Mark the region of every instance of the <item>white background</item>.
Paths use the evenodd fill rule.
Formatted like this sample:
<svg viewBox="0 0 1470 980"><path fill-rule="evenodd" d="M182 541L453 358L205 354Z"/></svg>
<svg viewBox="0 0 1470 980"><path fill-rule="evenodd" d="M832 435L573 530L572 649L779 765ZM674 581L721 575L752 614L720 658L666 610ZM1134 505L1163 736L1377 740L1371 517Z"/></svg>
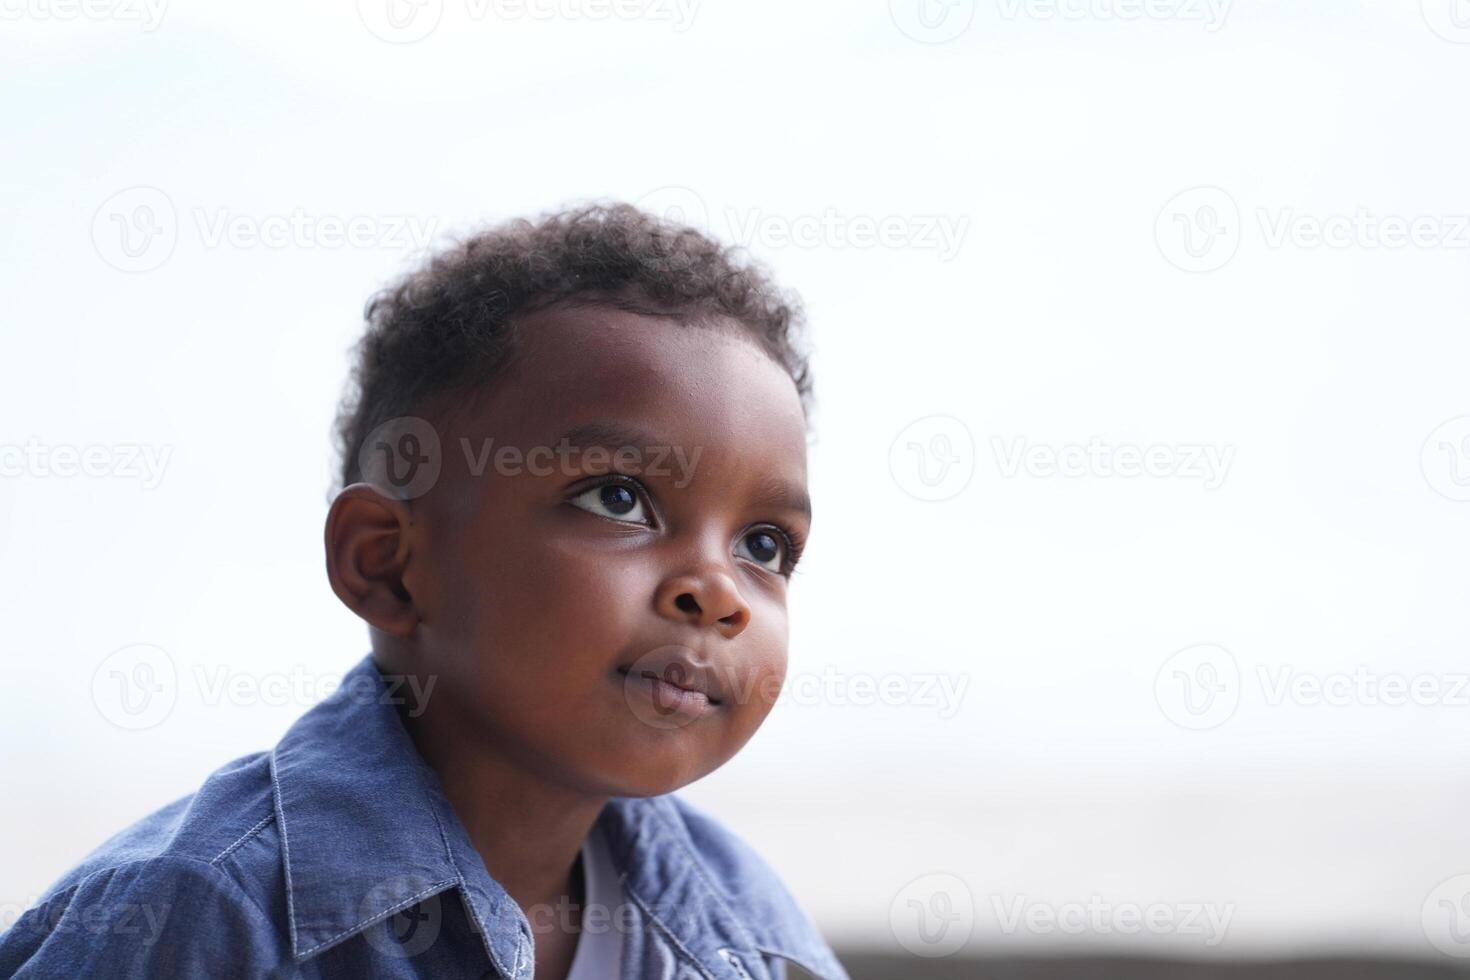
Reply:
<svg viewBox="0 0 1470 980"><path fill-rule="evenodd" d="M901 678L903 703L866 704L830 688L787 700L738 759L686 791L758 846L836 943L915 947L914 906L945 912L971 951L1082 947L1236 956L1327 950L1470 955L1447 926L1470 869L1466 604L1470 493L1466 84L1470 77L1470 7L1449 2L1273 2L918 0L807 3L621 0L616 8L460 0L353 4L142 2L0 0L4 306L0 388L0 585L7 698L0 724L0 925L111 831L191 789L224 760L269 746L325 685L366 652L366 632L328 590L320 536L332 469L328 430L366 297L435 242L490 221L601 197L640 201L746 245L806 298L815 350L814 536L793 588L793 678ZM1187 929L1006 927L1010 909L1088 903L1230 910L1223 942ZM141 731L108 691L109 654L136 643L158 647L177 682ZM1154 473L1129 476L1100 461L1053 473L1043 457L1094 441L1109 449L1162 447ZM102 475L67 475L65 459L39 464L28 448L103 447ZM964 688L957 705L927 704L921 686L937 676ZM168 457L156 479L124 463L131 446ZM1276 685L1345 678L1331 700ZM1206 449L1230 461L1212 480L1189 461ZM1420 683L1419 703L1390 703L1393 679ZM330 225L352 221L364 240L334 244ZM210 684L232 678L247 693L213 698Z"/></svg>

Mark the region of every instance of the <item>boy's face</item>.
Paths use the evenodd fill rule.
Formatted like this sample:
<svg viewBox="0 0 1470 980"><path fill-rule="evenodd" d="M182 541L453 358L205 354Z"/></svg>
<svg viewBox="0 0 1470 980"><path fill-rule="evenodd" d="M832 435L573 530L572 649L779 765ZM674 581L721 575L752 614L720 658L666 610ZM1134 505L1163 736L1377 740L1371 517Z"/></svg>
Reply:
<svg viewBox="0 0 1470 980"><path fill-rule="evenodd" d="M420 620L408 640L422 670L439 675L429 722L467 739L465 752L486 738L517 762L579 791L622 796L660 795L708 774L733 756L762 724L784 680L787 657L787 567L807 533L805 423L796 388L786 371L733 326L690 325L601 307L547 309L525 317L518 326L515 361L471 405L441 426L443 472L433 490L413 502L412 544L403 580Z"/></svg>

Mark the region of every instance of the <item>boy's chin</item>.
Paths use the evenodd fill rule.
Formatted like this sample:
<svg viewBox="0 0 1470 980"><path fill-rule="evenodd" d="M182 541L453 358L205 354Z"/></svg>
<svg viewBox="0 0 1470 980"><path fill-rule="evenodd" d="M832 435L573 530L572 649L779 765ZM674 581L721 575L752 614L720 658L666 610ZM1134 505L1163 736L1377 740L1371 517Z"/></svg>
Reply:
<svg viewBox="0 0 1470 980"><path fill-rule="evenodd" d="M709 764L691 766L688 757L680 758L676 752L670 752L668 759L642 758L638 765L600 766L587 774L589 784L597 787L596 795L636 798L660 796L679 790L714 771L725 760L716 760Z"/></svg>

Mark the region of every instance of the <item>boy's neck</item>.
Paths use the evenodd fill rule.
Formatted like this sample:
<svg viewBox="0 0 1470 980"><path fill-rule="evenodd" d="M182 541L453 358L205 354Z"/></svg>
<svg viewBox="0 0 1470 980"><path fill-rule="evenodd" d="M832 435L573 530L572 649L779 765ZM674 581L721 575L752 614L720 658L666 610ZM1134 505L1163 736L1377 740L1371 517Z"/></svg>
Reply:
<svg viewBox="0 0 1470 980"><path fill-rule="evenodd" d="M542 933L580 927L580 883L573 874L579 851L609 797L591 796L547 780L545 776L486 746L483 731L459 731L442 712L427 711L416 718L402 717L418 750L438 776L449 801L490 874L527 914L540 946Z"/></svg>

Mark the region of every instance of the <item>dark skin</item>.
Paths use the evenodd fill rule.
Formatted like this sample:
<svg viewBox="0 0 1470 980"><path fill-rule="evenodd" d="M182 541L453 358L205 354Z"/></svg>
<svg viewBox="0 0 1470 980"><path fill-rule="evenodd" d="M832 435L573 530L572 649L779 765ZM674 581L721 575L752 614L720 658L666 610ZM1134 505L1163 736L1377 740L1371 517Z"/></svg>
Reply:
<svg viewBox="0 0 1470 980"><path fill-rule="evenodd" d="M534 931L537 978L565 978L575 950L579 916L558 911L558 900L579 905L578 851L609 796L659 796L699 779L729 760L763 723L786 675L788 573L809 530L804 413L793 380L738 324L717 320L687 323L599 306L562 306L527 314L518 325L515 360L457 411L429 413L441 438L443 468L437 483L424 495L401 501L365 483L348 486L333 502L326 523L327 567L334 591L371 629L375 661L383 671L436 681L426 702L403 716L416 746L436 772L488 871L527 913ZM486 466L476 476L465 454L481 459L482 446L567 447L560 437L590 423L626 431L598 459L587 438L543 467Z"/></svg>

